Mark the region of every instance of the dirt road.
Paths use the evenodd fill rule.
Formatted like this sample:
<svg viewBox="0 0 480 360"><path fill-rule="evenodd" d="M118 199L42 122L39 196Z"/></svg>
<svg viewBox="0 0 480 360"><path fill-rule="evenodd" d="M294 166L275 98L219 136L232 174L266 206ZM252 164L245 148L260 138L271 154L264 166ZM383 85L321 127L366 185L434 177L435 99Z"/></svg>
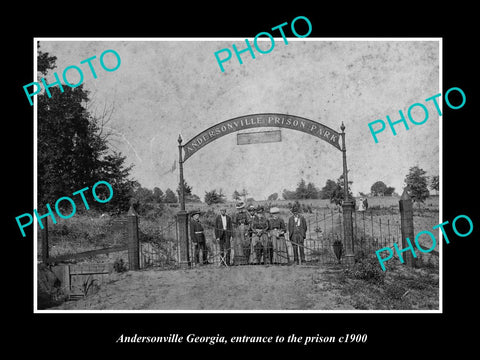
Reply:
<svg viewBox="0 0 480 360"><path fill-rule="evenodd" d="M243 310L311 310L354 309L345 298L340 295L340 287L328 279L338 270L331 268L324 268L304 266L236 266L227 268L210 265L204 267L184 270L146 270L121 274L115 281L102 285L98 292L80 300L70 301L51 309L74 310Z"/></svg>

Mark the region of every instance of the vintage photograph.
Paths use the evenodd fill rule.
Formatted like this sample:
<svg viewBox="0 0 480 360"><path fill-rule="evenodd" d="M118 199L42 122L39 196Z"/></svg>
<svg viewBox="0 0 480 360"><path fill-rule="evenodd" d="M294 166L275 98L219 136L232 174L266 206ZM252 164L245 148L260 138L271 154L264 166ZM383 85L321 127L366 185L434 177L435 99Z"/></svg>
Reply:
<svg viewBox="0 0 480 360"><path fill-rule="evenodd" d="M436 225L441 222L441 174L442 38L324 38L288 36L288 44L275 33L273 38L76 38L35 38L36 81L25 87L25 105L34 107L36 217L31 218L35 233L35 305L38 312L441 312L442 235ZM27 218L16 220L27 226Z"/></svg>

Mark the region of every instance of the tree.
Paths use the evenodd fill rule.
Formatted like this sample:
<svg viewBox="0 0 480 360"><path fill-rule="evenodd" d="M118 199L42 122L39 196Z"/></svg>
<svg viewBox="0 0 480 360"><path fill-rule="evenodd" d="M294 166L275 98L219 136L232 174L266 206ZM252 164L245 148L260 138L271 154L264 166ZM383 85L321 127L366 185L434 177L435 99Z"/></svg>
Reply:
<svg viewBox="0 0 480 360"><path fill-rule="evenodd" d="M164 202L167 203L177 203L178 201L178 199L174 192L169 188L167 188L167 189L165 192Z"/></svg>
<svg viewBox="0 0 480 360"><path fill-rule="evenodd" d="M153 191L149 189L140 186L136 188L131 199L132 204L135 210L138 214L143 216L149 211L150 211L154 208L153 203L154 205L154 200Z"/></svg>
<svg viewBox="0 0 480 360"><path fill-rule="evenodd" d="M370 189L373 196L384 196L387 188L387 185L382 181L376 181L371 187L371 189Z"/></svg>
<svg viewBox="0 0 480 360"><path fill-rule="evenodd" d="M407 187L409 194L413 201L419 203L423 203L425 199L429 196L429 192L427 186L427 180L426 171L416 166L409 168L409 172L406 176L404 181Z"/></svg>
<svg viewBox="0 0 480 360"><path fill-rule="evenodd" d="M296 197L296 199L306 199L307 197L307 187L304 179L301 179L299 183L298 182L297 187L295 191Z"/></svg>
<svg viewBox="0 0 480 360"><path fill-rule="evenodd" d="M164 195L163 191L159 188L158 187L154 187L153 192L153 198L154 202L158 203L162 203L164 200Z"/></svg>
<svg viewBox="0 0 480 360"><path fill-rule="evenodd" d="M307 197L305 198L310 199L318 199L319 197L319 191L315 185L311 182L310 181L307 185L306 191Z"/></svg>
<svg viewBox="0 0 480 360"><path fill-rule="evenodd" d="M246 201L246 196L249 194L245 188L243 188L240 194L240 196L242 196L244 200L245 203Z"/></svg>
<svg viewBox="0 0 480 360"><path fill-rule="evenodd" d="M110 183L114 189L115 193L114 197L102 207L111 210L115 210L118 212L127 211L129 207L131 197L133 196L133 190L140 185L137 181L128 179L129 174L133 166L125 167L124 163L126 158L118 152L113 151L112 153L104 156L98 160L97 177ZM108 197L108 190L105 188L98 193Z"/></svg>
<svg viewBox="0 0 480 360"><path fill-rule="evenodd" d="M92 194L85 193L86 197L91 197L90 207L110 211L127 211L132 194L137 182L129 178L132 166L125 167L125 158L120 153L110 151L107 140L108 136L103 133L104 118L95 118L89 111L87 107L90 102L89 93L80 85L74 88L64 85L62 93L59 87L50 87L51 98L45 92L37 96L38 111L37 154L38 202L42 204L55 202L59 198L65 196L86 187L91 188L97 181L104 180L111 184L114 190L114 197L107 203L94 202ZM52 56L39 50L37 60L38 70L44 77L49 70L55 68L56 57ZM102 186L96 189L99 197L108 196L108 189ZM77 209L81 209L83 205L82 200L75 199L78 203ZM61 205L69 203L64 201Z"/></svg>
<svg viewBox="0 0 480 360"><path fill-rule="evenodd" d="M207 192L207 190L205 193L204 200L208 205L220 203L224 203L225 201L225 195L223 194L221 188L218 193L216 189L214 189L212 190Z"/></svg>
<svg viewBox="0 0 480 360"><path fill-rule="evenodd" d="M153 203L154 201L153 191L147 188L141 187L141 186L135 190L134 194L134 198L140 202L143 203Z"/></svg>
<svg viewBox="0 0 480 360"><path fill-rule="evenodd" d="M184 179L183 181L184 197L184 201L187 202L191 202L190 200L192 196L192 187L188 185L186 181ZM176 191L178 195L178 199L180 199L181 195L181 189L180 184L179 184Z"/></svg>
<svg viewBox="0 0 480 360"><path fill-rule="evenodd" d="M48 70L54 69L56 67L55 63L57 59L57 57L55 56L51 56L47 53L40 51L40 42L38 42L37 45L38 54L37 59L37 68L38 72L44 76L47 74Z"/></svg>
<svg viewBox="0 0 480 360"><path fill-rule="evenodd" d="M185 198L184 199L185 203L200 202L201 202L200 198L196 195L192 193L192 187L188 185L186 181L184 180L183 179L184 194ZM181 191L180 184L179 184L177 188L178 199L180 199L180 189Z"/></svg>
<svg viewBox="0 0 480 360"><path fill-rule="evenodd" d="M282 193L282 197L286 200L295 200L296 198L296 192L294 191L290 191L286 189L284 189Z"/></svg>
<svg viewBox="0 0 480 360"><path fill-rule="evenodd" d="M433 190L438 192L439 190L439 176L437 175L435 176L431 176L430 181L430 188Z"/></svg>
<svg viewBox="0 0 480 360"><path fill-rule="evenodd" d="M162 214L164 207L162 203L158 201L158 196L161 191L158 187L155 187L153 191L150 189L138 185L134 190L131 200L131 204L134 208L138 215L147 218L155 219Z"/></svg>
<svg viewBox="0 0 480 360"><path fill-rule="evenodd" d="M232 195L232 199L235 201L236 201L240 200L241 196L239 192L235 189Z"/></svg>
<svg viewBox="0 0 480 360"><path fill-rule="evenodd" d="M338 205L342 205L344 200L345 200L344 187L344 178L343 173L337 180L334 191L333 191L331 196L330 198L330 202L335 204ZM347 193L349 198L353 198L353 195L350 186L353 182L352 181L348 181L348 186Z"/></svg>
<svg viewBox="0 0 480 360"><path fill-rule="evenodd" d="M201 200L199 196L195 194L192 194L187 197L186 202L192 203L196 203L201 202Z"/></svg>
<svg viewBox="0 0 480 360"><path fill-rule="evenodd" d="M278 193L276 192L268 196L267 200L270 201L276 201L278 198Z"/></svg>
<svg viewBox="0 0 480 360"><path fill-rule="evenodd" d="M394 194L395 188L390 186L388 186L385 190L384 195L387 196L392 196Z"/></svg>
<svg viewBox="0 0 480 360"><path fill-rule="evenodd" d="M320 190L320 198L323 199L331 199L333 194L335 191L337 187L337 186L336 182L330 179L329 178L326 182L325 186Z"/></svg>
<svg viewBox="0 0 480 360"><path fill-rule="evenodd" d="M188 185L186 181L184 180L183 179L183 183L184 195L186 199L190 194L191 196L192 191L192 187ZM180 197L181 188L179 184L176 191L177 191L178 197Z"/></svg>
<svg viewBox="0 0 480 360"><path fill-rule="evenodd" d="M304 179L301 179L297 185L296 191L292 191L285 189L283 190L282 195L285 200L308 199L316 199L320 197L320 192L315 185L310 181L307 185Z"/></svg>

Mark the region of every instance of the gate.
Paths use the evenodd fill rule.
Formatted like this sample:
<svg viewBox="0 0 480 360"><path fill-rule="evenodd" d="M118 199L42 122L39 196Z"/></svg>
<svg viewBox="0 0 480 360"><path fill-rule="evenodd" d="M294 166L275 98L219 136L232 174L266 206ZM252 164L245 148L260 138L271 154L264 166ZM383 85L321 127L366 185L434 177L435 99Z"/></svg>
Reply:
<svg viewBox="0 0 480 360"><path fill-rule="evenodd" d="M340 262L335 254L334 245L337 241L343 243L343 215L339 210L327 209L320 209L313 213L301 214L305 217L307 224L307 231L306 238L303 245L306 264L332 264ZM220 246L214 239L214 224L204 218L201 222L204 229L207 251L208 255L207 259L210 264L221 265L222 261L220 254ZM285 235L286 240L289 263L293 263L294 256L292 243L289 240L288 231ZM245 260L239 261L235 261L234 247L232 243L231 248L230 257L233 265L246 265ZM195 245L189 240L189 252L191 260L191 266L196 266L194 257ZM288 218L282 217L286 224L288 222Z"/></svg>
<svg viewBox="0 0 480 360"><path fill-rule="evenodd" d="M159 224L155 230L152 238L147 241L142 241L142 236L140 236L140 268L156 267L165 269L178 267L179 258L178 235L177 221L173 219L162 225ZM139 227L140 235L142 235L142 222L141 221Z"/></svg>
<svg viewBox="0 0 480 360"><path fill-rule="evenodd" d="M400 212L393 209L380 208L378 209L367 209L369 210L354 213L354 244L356 251L364 254L373 253L380 248L387 247L393 247L393 243L401 243L402 235L401 229Z"/></svg>
<svg viewBox="0 0 480 360"><path fill-rule="evenodd" d="M354 260L353 247L353 223L352 214L354 210L354 204L348 193L348 174L346 157L345 128L343 121L340 127L341 133L325 125L315 121L294 115L273 113L261 113L242 116L221 122L203 131L182 145L183 140L180 134L178 139L179 161L179 186L180 190L179 197L181 209L177 214L179 242L179 259L182 266L191 266L191 245L188 240L188 214L185 210L185 196L183 168L183 163L199 150L208 144L228 134L246 129L267 127L284 128L303 132L321 139L342 152L343 177L344 183L343 220L343 239L345 259L348 264L353 264ZM311 249L310 254L315 254L316 249ZM343 141L340 146L340 137ZM323 253L329 250L322 249Z"/></svg>

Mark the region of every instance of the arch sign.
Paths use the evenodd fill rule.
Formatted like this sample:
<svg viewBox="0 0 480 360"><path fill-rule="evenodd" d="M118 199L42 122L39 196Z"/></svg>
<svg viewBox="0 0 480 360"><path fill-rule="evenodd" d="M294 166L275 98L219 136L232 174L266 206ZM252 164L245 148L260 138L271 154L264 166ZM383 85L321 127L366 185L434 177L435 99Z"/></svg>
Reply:
<svg viewBox="0 0 480 360"><path fill-rule="evenodd" d="M177 219L179 232L179 256L181 264L191 264L189 257L188 242L188 213L185 209L185 205L183 169L183 163L190 157L203 147L221 137L231 133L246 129L262 127L270 127L283 128L300 131L319 138L327 142L342 152L343 162L344 193L345 199L342 205L344 222L343 220L345 251L345 259L348 264L354 264L353 241L353 214L355 207L353 200L348 197L348 175L346 158L345 137L345 127L342 122L341 128L342 132L340 133L324 125L309 119L287 114L269 113L261 113L242 116L221 122L211 127L200 133L183 145L181 135L178 139L179 155L179 171L180 179L179 186L181 190L179 195L180 209L177 215ZM339 142L340 136L342 139L342 147Z"/></svg>
<svg viewBox="0 0 480 360"><path fill-rule="evenodd" d="M234 132L246 129L261 127L277 127L300 131L317 137L327 142L335 147L339 150L342 150L339 143L340 133L324 125L312 120L292 115L272 113L262 113L243 116L224 121L213 126L200 133L183 145L184 153L183 161L185 161L196 152L208 144L221 137Z"/></svg>

